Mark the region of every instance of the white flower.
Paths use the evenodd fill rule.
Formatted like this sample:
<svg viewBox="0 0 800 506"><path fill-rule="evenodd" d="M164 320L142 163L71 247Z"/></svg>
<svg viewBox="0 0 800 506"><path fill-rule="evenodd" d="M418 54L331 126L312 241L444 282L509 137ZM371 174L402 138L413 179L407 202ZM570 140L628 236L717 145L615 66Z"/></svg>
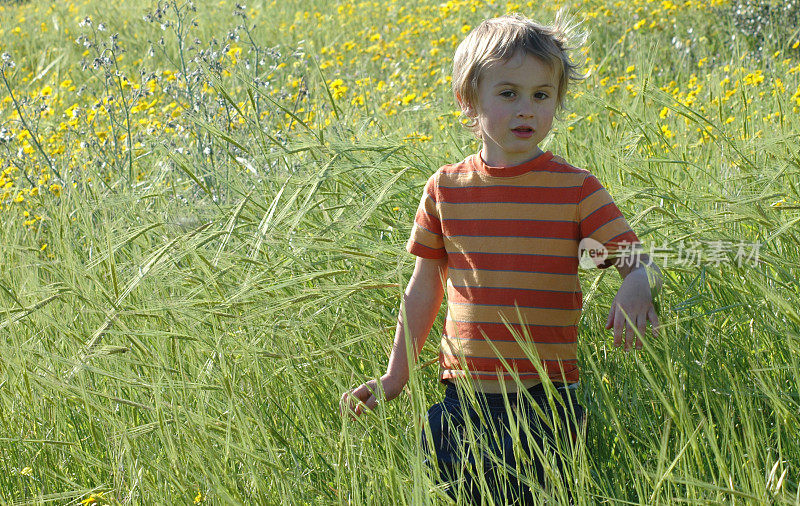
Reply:
<svg viewBox="0 0 800 506"><path fill-rule="evenodd" d="M10 54L4 52L1 57L3 63L3 67L13 68L15 67L15 63L11 58Z"/></svg>

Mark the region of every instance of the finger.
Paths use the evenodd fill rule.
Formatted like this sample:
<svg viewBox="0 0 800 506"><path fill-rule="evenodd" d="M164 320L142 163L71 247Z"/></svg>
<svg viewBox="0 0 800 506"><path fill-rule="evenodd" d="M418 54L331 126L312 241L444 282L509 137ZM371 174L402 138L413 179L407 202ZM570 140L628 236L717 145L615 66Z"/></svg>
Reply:
<svg viewBox="0 0 800 506"><path fill-rule="evenodd" d="M351 418L355 418L354 413L356 416L361 414L360 406L367 401L371 395L370 381L352 390L344 393L340 402L340 406L343 406L345 412L350 414Z"/></svg>
<svg viewBox="0 0 800 506"><path fill-rule="evenodd" d="M368 410L372 411L376 408L378 404L378 400L374 395L370 395L367 400L357 405L354 411L357 416L360 416Z"/></svg>
<svg viewBox="0 0 800 506"><path fill-rule="evenodd" d="M340 412L343 416L348 414L351 419L355 419L358 413L358 406L361 404L357 396L354 396L355 390L353 390L344 394L340 402Z"/></svg>
<svg viewBox="0 0 800 506"><path fill-rule="evenodd" d="M646 330L646 326L647 320L645 315L641 315L637 317L637 327L638 333L636 337L635 348L638 349L642 349L643 344L642 340L645 334Z"/></svg>
<svg viewBox="0 0 800 506"><path fill-rule="evenodd" d="M339 405L339 412L340 416L344 416L348 411L348 406L350 401L349 396L349 392L344 392L340 398Z"/></svg>
<svg viewBox="0 0 800 506"><path fill-rule="evenodd" d="M622 341L623 333L624 317L621 310L616 305L613 311L614 311L613 329L614 341L613 340L614 346L618 347L622 346L623 342Z"/></svg>
<svg viewBox="0 0 800 506"><path fill-rule="evenodd" d="M625 350L627 351L633 348L635 339L635 334L633 322L627 319L626 318L626 323L625 327L626 331L625 338Z"/></svg>
<svg viewBox="0 0 800 506"><path fill-rule="evenodd" d="M376 380L371 380L361 385L356 391L355 394L361 402L366 402L369 398L373 394L377 393L377 384Z"/></svg>
<svg viewBox="0 0 800 506"><path fill-rule="evenodd" d="M614 302L612 302L612 304L608 314L607 321L605 327L607 329L611 329L613 325L613 320L615 308L616 306Z"/></svg>
<svg viewBox="0 0 800 506"><path fill-rule="evenodd" d="M660 323L656 312L654 307L651 307L648 313L648 317L651 323L652 330L653 336L658 336L660 329Z"/></svg>
<svg viewBox="0 0 800 506"><path fill-rule="evenodd" d="M623 308L619 307L618 312L617 318L621 329L624 330L624 335L620 335L620 339L626 351L633 345L633 338L634 334L632 330L632 324Z"/></svg>

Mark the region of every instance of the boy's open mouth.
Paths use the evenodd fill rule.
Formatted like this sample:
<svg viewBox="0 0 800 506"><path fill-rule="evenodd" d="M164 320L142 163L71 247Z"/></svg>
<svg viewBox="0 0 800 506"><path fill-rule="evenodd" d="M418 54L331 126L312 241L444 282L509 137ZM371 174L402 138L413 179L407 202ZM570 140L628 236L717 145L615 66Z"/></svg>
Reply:
<svg viewBox="0 0 800 506"><path fill-rule="evenodd" d="M533 130L531 127L517 127L512 129L516 136L526 138L532 136Z"/></svg>

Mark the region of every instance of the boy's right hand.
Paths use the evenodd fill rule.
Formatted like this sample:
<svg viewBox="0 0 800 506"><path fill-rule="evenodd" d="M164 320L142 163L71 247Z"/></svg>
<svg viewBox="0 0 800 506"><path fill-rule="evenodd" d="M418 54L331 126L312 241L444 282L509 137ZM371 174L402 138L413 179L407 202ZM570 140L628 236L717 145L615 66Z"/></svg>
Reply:
<svg viewBox="0 0 800 506"><path fill-rule="evenodd" d="M391 400L398 396L404 387L405 382L398 381L388 376L384 376L380 378L383 394L383 398L379 398L381 395L377 385L377 380L371 380L350 391L344 393L340 400L340 413L343 417L346 413L353 419L361 415L365 412L365 407L372 411L380 402Z"/></svg>

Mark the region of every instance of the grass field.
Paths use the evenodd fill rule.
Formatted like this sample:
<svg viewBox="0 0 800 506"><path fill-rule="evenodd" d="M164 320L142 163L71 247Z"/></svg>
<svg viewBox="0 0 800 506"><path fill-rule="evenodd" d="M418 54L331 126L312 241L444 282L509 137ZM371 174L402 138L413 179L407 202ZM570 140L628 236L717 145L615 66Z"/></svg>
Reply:
<svg viewBox="0 0 800 506"><path fill-rule="evenodd" d="M659 305L662 333L637 353L615 350L603 323L620 278L615 272L584 271L579 359L582 369L580 397L589 414L586 438L565 470L568 486L536 491L543 502L584 504L795 503L800 499L800 242L800 143L800 11L792 3L648 0L517 3L489 0L349 2L162 2L143 9L134 2L0 2L0 503L117 504L179 503L350 504L448 504L444 491L425 475L418 443L425 409L442 398L435 362L443 309L404 396L353 422L337 415L340 393L384 372L401 295L415 261L404 249L425 179L440 166L476 151L478 144L462 126L449 87L452 53L464 34L486 17L514 11L548 22L563 5L591 31L588 44L574 54L590 75L569 94L567 111L543 146L599 176L665 274Z"/></svg>

